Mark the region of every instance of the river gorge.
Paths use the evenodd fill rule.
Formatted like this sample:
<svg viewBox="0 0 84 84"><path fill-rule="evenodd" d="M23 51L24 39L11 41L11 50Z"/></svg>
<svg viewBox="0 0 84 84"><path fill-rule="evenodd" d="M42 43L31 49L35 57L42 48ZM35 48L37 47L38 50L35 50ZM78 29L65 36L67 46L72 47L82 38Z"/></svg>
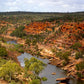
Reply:
<svg viewBox="0 0 84 84"><path fill-rule="evenodd" d="M22 67L26 66L24 64L24 58L26 58L30 59L31 57L35 57L37 59L42 61L48 65L46 66L45 66L44 70L38 75L41 77L46 77L47 79L47 81L42 81L42 84L55 84L60 83L55 80L58 78L62 78L67 77L66 72L63 70L59 68L54 65L49 64L49 60L47 59L42 59L39 57L33 56L30 54L25 52L23 53L19 56L17 58L20 63L21 67ZM75 80L77 79L71 78L69 82L69 84L84 84L84 82L80 81ZM7 43L16 44L17 44L16 41L7 41ZM57 73L53 75L52 73Z"/></svg>

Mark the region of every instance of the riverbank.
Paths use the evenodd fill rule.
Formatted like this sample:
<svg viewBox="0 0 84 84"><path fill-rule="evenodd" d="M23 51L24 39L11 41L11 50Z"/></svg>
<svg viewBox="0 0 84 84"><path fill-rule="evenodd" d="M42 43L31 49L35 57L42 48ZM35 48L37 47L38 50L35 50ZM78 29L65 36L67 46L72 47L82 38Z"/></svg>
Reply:
<svg viewBox="0 0 84 84"><path fill-rule="evenodd" d="M48 63L54 65L61 68L63 70L67 72L67 77L72 77L77 79L78 81L79 78L76 73L77 73L76 66L78 64L83 60L82 58L78 59L75 59L75 56L69 56L69 62L65 65L63 65L63 61L65 60L60 59L60 58L55 56L52 52L50 47L45 45L39 44L38 42L37 46L38 44L38 49L41 50L40 53L40 58L44 59L48 58L46 59L49 59L50 62ZM36 55L34 51L34 54L32 54L33 53L33 48L31 48L31 49L32 53L30 52L28 50L28 54L29 53L33 55L33 56ZM84 80L82 78L79 80Z"/></svg>
<svg viewBox="0 0 84 84"><path fill-rule="evenodd" d="M39 44L38 43L38 48L43 50L40 52L43 57L41 58L46 58L46 57L50 60L50 64L55 65L58 67L59 67L67 72L67 76L70 77L72 77L78 79L80 78L78 77L76 73L77 73L76 66L78 64L84 60L82 58L78 59L75 59L75 56L69 56L69 62L65 65L63 65L63 61L65 60L60 59L60 58L55 56L52 52L50 47L48 46L43 45ZM79 79L81 80L82 80L84 79Z"/></svg>
<svg viewBox="0 0 84 84"><path fill-rule="evenodd" d="M78 59L77 61L73 55L73 57L69 57L69 60L68 65L67 63L64 67L63 65L63 61L65 60L60 59L60 58L55 56L52 52L50 47L42 44L37 43L38 49L39 50L41 50L40 53L41 58L45 59L46 58L50 60L50 64L57 66L66 71L67 71L67 76L72 76L76 78L77 80L78 78L76 74L76 72L77 72L75 68L76 68L76 64L80 63L82 60L83 59ZM16 43L23 44L24 48L25 47L24 51L26 51L28 53L32 54L33 56L38 54L35 53L38 51L34 50L35 48L35 47L31 45L29 48L25 43L25 40L23 38L21 42L21 40L21 39L16 41L18 42ZM9 55L12 59L17 60L15 61L19 63L17 59L17 55L18 56L22 53L14 52L11 53L11 51L9 51ZM12 38L12 40L16 40L14 39ZM4 37L7 38L8 38L8 37ZM24 42L22 43L23 40ZM9 39L10 39L11 38L9 38ZM32 51L32 52L31 53L31 51Z"/></svg>

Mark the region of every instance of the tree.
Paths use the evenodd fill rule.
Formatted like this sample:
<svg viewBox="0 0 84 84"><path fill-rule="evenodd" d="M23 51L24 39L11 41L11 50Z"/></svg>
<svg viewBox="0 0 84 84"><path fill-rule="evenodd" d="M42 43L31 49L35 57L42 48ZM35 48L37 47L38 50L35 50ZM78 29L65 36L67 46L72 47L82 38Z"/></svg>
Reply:
<svg viewBox="0 0 84 84"><path fill-rule="evenodd" d="M39 65L39 63L38 62L34 62L34 63L30 65L29 70L33 71L37 76L40 72L41 71L44 69L43 66Z"/></svg>
<svg viewBox="0 0 84 84"><path fill-rule="evenodd" d="M40 80L39 79L35 79L33 80L28 84L41 84Z"/></svg>
<svg viewBox="0 0 84 84"><path fill-rule="evenodd" d="M12 79L16 79L15 75L20 73L21 69L19 65L14 62L10 60L9 61L5 63L5 64L0 67L0 77L4 78L4 80L11 81Z"/></svg>
<svg viewBox="0 0 84 84"><path fill-rule="evenodd" d="M44 68L43 66L46 66L44 65L46 64L41 61L33 57L29 60L26 58L24 59L25 63L25 67L26 71L31 71L35 74L36 78L37 78L39 74Z"/></svg>

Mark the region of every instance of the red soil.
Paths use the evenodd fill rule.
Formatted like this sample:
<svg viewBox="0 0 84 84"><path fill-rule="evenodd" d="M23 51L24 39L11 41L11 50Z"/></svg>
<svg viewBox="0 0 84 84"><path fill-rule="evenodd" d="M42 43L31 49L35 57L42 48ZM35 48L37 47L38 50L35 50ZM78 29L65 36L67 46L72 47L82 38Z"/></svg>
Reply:
<svg viewBox="0 0 84 84"><path fill-rule="evenodd" d="M26 25L24 30L29 34L38 34L44 32L45 30L52 31L52 27L51 29L52 25L51 24L53 23L47 22L32 22L34 23L30 23L28 26Z"/></svg>

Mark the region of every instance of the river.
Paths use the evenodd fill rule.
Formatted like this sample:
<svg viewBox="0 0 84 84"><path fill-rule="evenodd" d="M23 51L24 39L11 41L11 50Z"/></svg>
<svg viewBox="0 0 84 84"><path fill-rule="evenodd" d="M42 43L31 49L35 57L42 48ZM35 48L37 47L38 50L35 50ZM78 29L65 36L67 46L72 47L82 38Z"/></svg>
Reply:
<svg viewBox="0 0 84 84"><path fill-rule="evenodd" d="M44 59L38 58L27 53L24 53L22 54L21 55L17 57L19 62L20 62L21 66L24 67L24 58L26 58L31 59L29 58L34 57L42 61L47 64L47 65L43 71L38 75L41 77L47 77L48 80L46 81L42 81L42 84L54 84L59 83L55 80L58 78L66 77L66 75L65 71L64 71L57 67L53 65L47 63L50 61L48 59ZM77 84L75 80L70 80L70 84ZM57 74L56 75L52 75L53 72Z"/></svg>
<svg viewBox="0 0 84 84"><path fill-rule="evenodd" d="M17 42L13 40L14 41L7 41L8 44L17 44Z"/></svg>
<svg viewBox="0 0 84 84"><path fill-rule="evenodd" d="M59 83L55 80L58 78L62 78L67 76L66 75L65 71L59 68L54 65L48 64L49 62L49 60L47 59L43 59L35 57L37 56L33 56L25 52L26 53L24 53L17 57L19 62L20 62L21 66L24 67L25 66L24 63L24 58L28 58L29 60L32 56L33 57L37 58L37 59L42 61L47 64L47 65L44 69L39 75L41 77L45 77L49 80L45 81L42 81L42 84L55 84ZM75 80L76 79L70 79L69 84L84 84L84 82ZM10 43L8 42L16 44L16 42L14 41L9 41L6 43ZM53 72L57 74L56 75L52 75Z"/></svg>

